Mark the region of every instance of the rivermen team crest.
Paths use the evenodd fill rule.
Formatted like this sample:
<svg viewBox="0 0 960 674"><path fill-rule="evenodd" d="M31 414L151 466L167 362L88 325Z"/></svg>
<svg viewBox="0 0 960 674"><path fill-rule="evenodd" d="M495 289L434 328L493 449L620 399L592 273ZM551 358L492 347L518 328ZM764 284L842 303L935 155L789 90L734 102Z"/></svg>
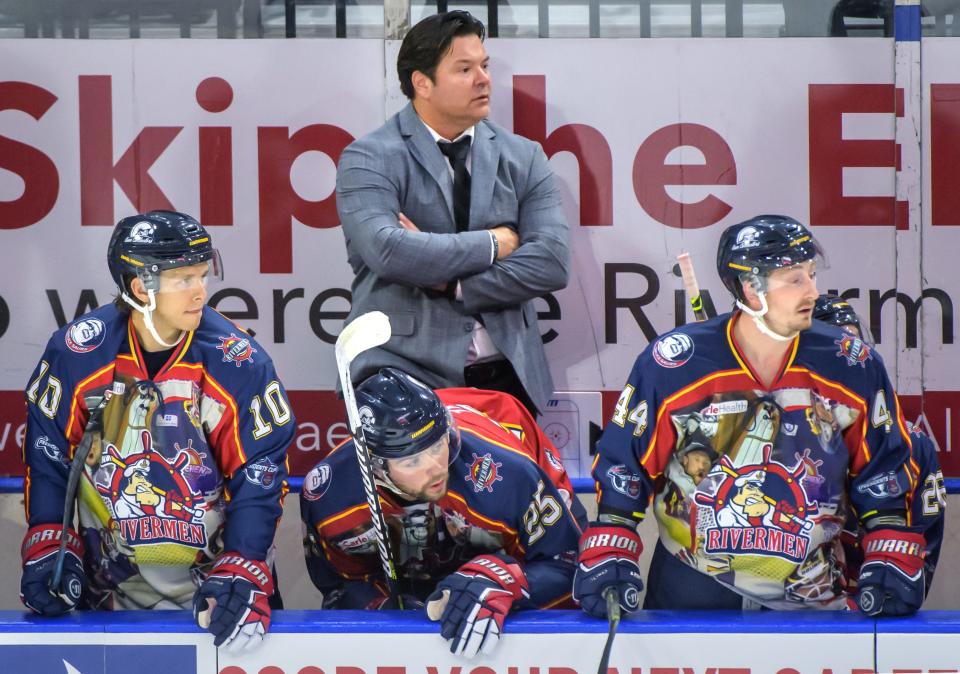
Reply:
<svg viewBox="0 0 960 674"><path fill-rule="evenodd" d="M816 473L817 463L809 460L807 454L797 457L797 463L791 468L770 459L772 447L768 444L764 449L763 462L735 467L727 456L723 456L710 474L721 474L723 478L712 495L697 491L695 498L697 508L709 508L712 514L712 524L699 533L704 537L704 551L709 554L741 554L771 556L798 562L806 558L810 542L810 533L814 525L812 517L819 514L818 502L808 500L803 484L812 470Z"/></svg>
<svg viewBox="0 0 960 674"><path fill-rule="evenodd" d="M145 430L141 432L142 451L123 457L114 445L107 444L103 460L113 466L106 482L97 481L97 490L112 503L113 514L120 534L127 543L133 546L172 543L203 549L207 542L203 518L202 499L198 498L184 474L193 463L194 456L188 451L180 450L171 462L153 450L151 433Z"/></svg>
<svg viewBox="0 0 960 674"><path fill-rule="evenodd" d="M866 367L865 363L872 358L871 348L861 339L853 335L845 334L842 338L834 342L839 348L836 355L845 359L850 367L858 364L862 367Z"/></svg>
<svg viewBox="0 0 960 674"><path fill-rule="evenodd" d="M245 337L239 337L232 333L229 337L219 337L221 343L216 348L222 351L223 355L223 362L233 362L238 368L241 367L243 362L254 362L252 356L258 351L252 345L251 341Z"/></svg>
<svg viewBox="0 0 960 674"><path fill-rule="evenodd" d="M475 492L479 493L485 490L489 492L493 492L493 485L497 482L503 479L499 471L503 464L493 460L492 455L488 453L481 457L474 453L473 460L468 473L465 477L465 480L473 485Z"/></svg>

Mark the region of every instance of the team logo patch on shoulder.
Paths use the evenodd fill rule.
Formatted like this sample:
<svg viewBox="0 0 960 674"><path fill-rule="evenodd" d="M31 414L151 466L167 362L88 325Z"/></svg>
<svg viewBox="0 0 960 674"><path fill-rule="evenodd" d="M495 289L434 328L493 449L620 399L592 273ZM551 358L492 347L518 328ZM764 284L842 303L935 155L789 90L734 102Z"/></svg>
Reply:
<svg viewBox="0 0 960 674"><path fill-rule="evenodd" d="M607 475L614 490L630 498L635 499L639 498L641 485L643 479L641 475L631 473L625 464L617 464L608 469Z"/></svg>
<svg viewBox="0 0 960 674"><path fill-rule="evenodd" d="M221 344L215 347L223 352L223 362L233 362L238 368L246 361L253 363L253 354L257 352L248 338L244 337L239 337L232 333L229 337L219 337Z"/></svg>
<svg viewBox="0 0 960 674"><path fill-rule="evenodd" d="M263 457L244 468L244 477L249 482L265 489L270 488L273 484L280 467L267 457Z"/></svg>
<svg viewBox="0 0 960 674"><path fill-rule="evenodd" d="M489 492L493 492L493 484L503 479L500 473L500 469L503 463L494 461L491 454L488 453L481 457L474 453L472 453L473 460L468 473L465 477L465 481L472 484L475 492L479 493L485 490Z"/></svg>
<svg viewBox="0 0 960 674"><path fill-rule="evenodd" d="M94 350L103 343L105 335L105 325L101 319L91 318L76 322L70 326L65 335L65 342L68 348L77 353L86 353Z"/></svg>
<svg viewBox="0 0 960 674"><path fill-rule="evenodd" d="M305 476L303 486L303 495L306 500L313 501L319 500L325 493L331 484L332 470L329 464L322 462L316 466Z"/></svg>
<svg viewBox="0 0 960 674"><path fill-rule="evenodd" d="M44 435L37 438L34 445L36 449L41 450L46 457L52 461L68 466L70 462L66 459L58 446L49 440L48 436Z"/></svg>
<svg viewBox="0 0 960 674"><path fill-rule="evenodd" d="M857 486L858 493L867 493L876 498L894 498L901 495L903 491L898 479L897 473L893 471L887 471L871 478L865 482Z"/></svg>
<svg viewBox="0 0 960 674"><path fill-rule="evenodd" d="M865 369L865 363L873 358L872 354L871 347L862 340L853 335L845 334L842 338L834 342L839 348L837 356L846 359L848 365L853 366L858 364Z"/></svg>
<svg viewBox="0 0 960 674"><path fill-rule="evenodd" d="M653 347L653 355L656 362L661 366L667 368L675 368L684 365L692 356L694 352L694 345L692 339L684 333L673 333L660 338Z"/></svg>

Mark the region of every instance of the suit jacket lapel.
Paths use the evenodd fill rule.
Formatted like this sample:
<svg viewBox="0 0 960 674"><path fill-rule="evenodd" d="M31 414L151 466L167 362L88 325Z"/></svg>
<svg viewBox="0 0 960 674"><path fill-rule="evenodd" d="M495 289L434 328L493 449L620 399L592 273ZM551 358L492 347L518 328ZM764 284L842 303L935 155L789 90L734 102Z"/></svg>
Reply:
<svg viewBox="0 0 960 674"><path fill-rule="evenodd" d="M499 147L495 140L495 132L489 125L482 121L476 125L471 151L471 186L470 229L482 228L486 225L484 215L489 212L493 194L493 187L496 176L499 157Z"/></svg>
<svg viewBox="0 0 960 674"><path fill-rule="evenodd" d="M430 133L417 115L412 104L408 104L398 115L399 124L401 133L412 156L437 183L444 197L452 226L454 222L454 213L452 200L453 188L453 182L448 161L439 150Z"/></svg>

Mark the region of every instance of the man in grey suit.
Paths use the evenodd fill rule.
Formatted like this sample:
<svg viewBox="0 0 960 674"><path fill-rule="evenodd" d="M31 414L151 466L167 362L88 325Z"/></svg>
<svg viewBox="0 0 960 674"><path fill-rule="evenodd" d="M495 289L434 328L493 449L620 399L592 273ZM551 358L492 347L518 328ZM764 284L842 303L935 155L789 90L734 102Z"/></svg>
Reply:
<svg viewBox="0 0 960 674"><path fill-rule="evenodd" d="M532 299L567 285L569 262L569 233L553 177L541 147L488 121L490 86L483 24L464 10L427 17L411 29L400 47L397 67L402 89L411 102L379 129L351 144L341 155L337 173L337 205L354 274L352 308L348 320L375 309L390 316L393 337L384 346L357 357L351 376L360 381L386 365L414 374L432 387L469 386L505 391L519 398L534 414L543 408L554 391Z"/></svg>

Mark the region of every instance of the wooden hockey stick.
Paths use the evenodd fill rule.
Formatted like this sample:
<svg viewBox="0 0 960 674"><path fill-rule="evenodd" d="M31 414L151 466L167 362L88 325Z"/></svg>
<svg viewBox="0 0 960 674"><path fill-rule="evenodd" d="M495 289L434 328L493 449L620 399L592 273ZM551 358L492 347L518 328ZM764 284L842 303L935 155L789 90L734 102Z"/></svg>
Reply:
<svg viewBox="0 0 960 674"><path fill-rule="evenodd" d="M384 517L374 479L373 466L360 417L350 373L350 364L359 354L386 343L391 337L391 328L388 317L383 312L375 311L360 315L344 328L336 341L335 356L348 419L348 427L353 438L368 506L376 535L380 559L391 596L395 598L399 608L403 609L402 600L397 587L398 577Z"/></svg>
<svg viewBox="0 0 960 674"><path fill-rule="evenodd" d="M677 262L680 269L683 285L697 321L706 321L708 317L704 309L701 294L694 270L691 256L689 252L684 252L677 256Z"/></svg>

